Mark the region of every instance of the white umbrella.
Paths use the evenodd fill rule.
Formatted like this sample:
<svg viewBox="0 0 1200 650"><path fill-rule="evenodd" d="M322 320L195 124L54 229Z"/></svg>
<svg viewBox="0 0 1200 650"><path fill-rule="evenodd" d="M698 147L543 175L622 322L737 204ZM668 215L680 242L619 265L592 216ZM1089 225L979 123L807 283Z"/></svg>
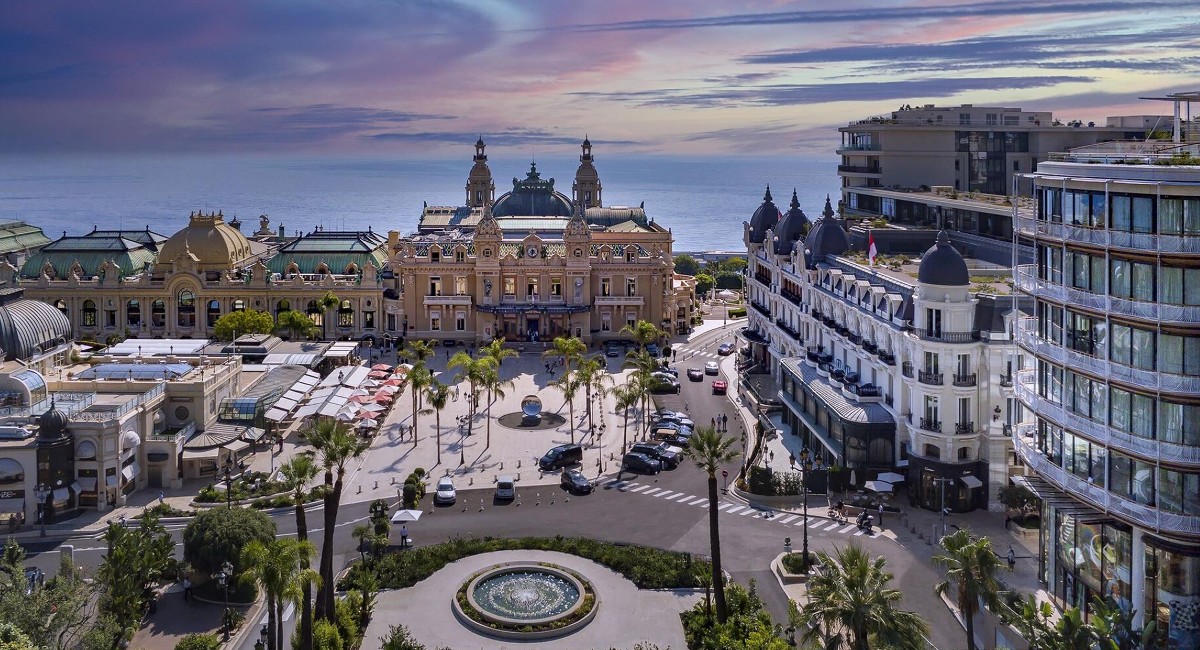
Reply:
<svg viewBox="0 0 1200 650"><path fill-rule="evenodd" d="M336 414L335 418L339 421L343 421L343 422L352 420L354 416L354 410L347 410L343 409Z"/></svg>
<svg viewBox="0 0 1200 650"><path fill-rule="evenodd" d="M359 406L358 410L360 413L365 411L366 412L377 413L386 410L386 407L380 404L374 403L367 403Z"/></svg>
<svg viewBox="0 0 1200 650"><path fill-rule="evenodd" d="M391 516L391 523L396 523L415 522L419 520L422 515L422 510L409 510L399 510Z"/></svg>
<svg viewBox="0 0 1200 650"><path fill-rule="evenodd" d="M892 472L885 472L876 477L878 481L883 481L889 483L896 483L905 481L906 477L898 473Z"/></svg>
<svg viewBox="0 0 1200 650"><path fill-rule="evenodd" d="M373 428L378 427L378 421L374 419L362 419L357 422L357 426L360 428Z"/></svg>
<svg viewBox="0 0 1200 650"><path fill-rule="evenodd" d="M892 484L882 481L875 480L877 481L867 481L865 484L865 488L874 492L881 493L890 493L893 488Z"/></svg>
<svg viewBox="0 0 1200 650"><path fill-rule="evenodd" d="M856 470L852 470L850 474L849 483L852 490L856 484Z"/></svg>
<svg viewBox="0 0 1200 650"><path fill-rule="evenodd" d="M366 379L360 384L360 388L375 388L379 386L381 382L377 380L373 379Z"/></svg>
<svg viewBox="0 0 1200 650"><path fill-rule="evenodd" d="M395 386L389 385L384 385L379 387L375 394L381 393L394 394L399 392L399 388Z"/></svg>

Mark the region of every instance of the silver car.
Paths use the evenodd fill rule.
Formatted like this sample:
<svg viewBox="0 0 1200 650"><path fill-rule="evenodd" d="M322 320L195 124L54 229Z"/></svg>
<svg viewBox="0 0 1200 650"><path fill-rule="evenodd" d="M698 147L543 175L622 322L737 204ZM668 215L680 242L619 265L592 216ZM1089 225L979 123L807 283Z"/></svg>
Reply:
<svg viewBox="0 0 1200 650"><path fill-rule="evenodd" d="M514 479L510 476L505 475L498 477L494 497L497 500L514 500L516 495Z"/></svg>
<svg viewBox="0 0 1200 650"><path fill-rule="evenodd" d="M704 371L706 375L717 375L719 372L719 367L716 361L711 361L706 363L704 367Z"/></svg>
<svg viewBox="0 0 1200 650"><path fill-rule="evenodd" d="M450 477L442 477L437 481L434 499L435 505L453 505L456 501L456 489Z"/></svg>

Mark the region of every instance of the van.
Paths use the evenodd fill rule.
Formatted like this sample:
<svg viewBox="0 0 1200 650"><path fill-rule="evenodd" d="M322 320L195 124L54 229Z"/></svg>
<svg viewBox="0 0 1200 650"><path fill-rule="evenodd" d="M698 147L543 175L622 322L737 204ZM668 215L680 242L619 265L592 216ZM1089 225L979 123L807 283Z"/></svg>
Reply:
<svg viewBox="0 0 1200 650"><path fill-rule="evenodd" d="M563 444L550 449L546 453L539 461L539 468L545 472L555 471L567 466L573 465L582 462L583 454L583 450L581 446L577 444Z"/></svg>
<svg viewBox="0 0 1200 650"><path fill-rule="evenodd" d="M515 483L512 477L507 475L503 475L498 477L494 496L496 500L511 500L515 498Z"/></svg>

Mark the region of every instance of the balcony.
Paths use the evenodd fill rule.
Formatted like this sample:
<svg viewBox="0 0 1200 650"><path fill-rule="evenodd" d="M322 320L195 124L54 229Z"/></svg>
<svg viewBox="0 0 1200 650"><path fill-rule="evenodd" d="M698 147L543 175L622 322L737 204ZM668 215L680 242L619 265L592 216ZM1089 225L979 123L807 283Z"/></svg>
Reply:
<svg viewBox="0 0 1200 650"><path fill-rule="evenodd" d="M1013 375L1009 374L999 376L999 385L1002 387L1013 387Z"/></svg>
<svg viewBox="0 0 1200 650"><path fill-rule="evenodd" d="M919 421L919 428L925 431L937 433L942 433L941 421L922 417Z"/></svg>
<svg viewBox="0 0 1200 650"><path fill-rule="evenodd" d="M1120 231L1101 228L1092 228L1074 224L1048 221L1029 215L1018 215L1017 228L1021 234L1033 238L1065 241L1084 242L1100 246L1109 246L1136 250L1170 252L1184 252L1193 253L1200 252L1200 236L1166 235Z"/></svg>
<svg viewBox="0 0 1200 650"><path fill-rule="evenodd" d="M975 432L974 422L960 422L955 424L955 433L959 435L969 435Z"/></svg>
<svg viewBox="0 0 1200 650"><path fill-rule="evenodd" d="M896 363L895 355L881 350L877 355L881 362L888 366L894 366ZM911 378L911 367L910 371L905 375Z"/></svg>
<svg viewBox="0 0 1200 650"><path fill-rule="evenodd" d="M468 295L448 295L433 294L424 296L423 300L425 305L472 305L472 296Z"/></svg>
<svg viewBox="0 0 1200 650"><path fill-rule="evenodd" d="M779 294L784 298L797 305L801 305L801 299L800 295L790 291L786 289L780 289Z"/></svg>
<svg viewBox="0 0 1200 650"><path fill-rule="evenodd" d="M881 174L881 165L870 165L866 166L856 165L838 165L837 169L839 173L870 174Z"/></svg>
<svg viewBox="0 0 1200 650"><path fill-rule="evenodd" d="M771 316L771 312L769 308L755 301L751 301L750 305L751 304L754 309L769 318Z"/></svg>
<svg viewBox="0 0 1200 650"><path fill-rule="evenodd" d="M1023 424L1017 426L1013 441L1015 451L1020 455L1023 461L1035 474L1053 484L1061 490L1101 511L1154 531L1188 535L1200 535L1200 517L1172 514L1116 495L1064 470L1047 459L1035 446L1035 424Z"/></svg>
<svg viewBox="0 0 1200 650"><path fill-rule="evenodd" d="M959 332L954 332L938 330L920 330L915 332L922 340L949 343L968 343L978 341L980 337L977 331Z"/></svg>
<svg viewBox="0 0 1200 650"><path fill-rule="evenodd" d="M911 362L904 362L902 365L902 373L905 377L909 378L913 378L914 374L914 370Z"/></svg>
<svg viewBox="0 0 1200 650"><path fill-rule="evenodd" d="M1188 323L1200 322L1200 305L1176 305L1130 299L1089 292L1046 280L1038 277L1036 265L1020 265L1016 271L1016 284L1019 289L1033 296L1065 304L1074 304L1143 320Z"/></svg>
<svg viewBox="0 0 1200 650"><path fill-rule="evenodd" d="M962 374L956 372L953 376L953 385L956 387L974 387L977 383L977 377L976 373Z"/></svg>
<svg viewBox="0 0 1200 650"><path fill-rule="evenodd" d="M761 284L765 288L770 291L771 287L771 279L770 275L757 275L752 276L751 275L752 279Z"/></svg>
<svg viewBox="0 0 1200 650"><path fill-rule="evenodd" d="M939 386L943 385L944 374L939 372L932 372L924 370L920 370L918 373L918 382L929 385Z"/></svg>
<svg viewBox="0 0 1200 650"><path fill-rule="evenodd" d="M875 343L870 341L866 341L862 343L862 349L866 352L872 354L877 353L878 349Z"/></svg>
<svg viewBox="0 0 1200 650"><path fill-rule="evenodd" d="M611 296L605 296L595 297L594 301L596 305L605 305L612 306L616 305L635 306L642 306L644 303L644 298L641 296Z"/></svg>
<svg viewBox="0 0 1200 650"><path fill-rule="evenodd" d="M169 428L159 433L151 433L146 436L147 442L170 442L185 441L191 437L196 431L196 423L193 421L181 428Z"/></svg>

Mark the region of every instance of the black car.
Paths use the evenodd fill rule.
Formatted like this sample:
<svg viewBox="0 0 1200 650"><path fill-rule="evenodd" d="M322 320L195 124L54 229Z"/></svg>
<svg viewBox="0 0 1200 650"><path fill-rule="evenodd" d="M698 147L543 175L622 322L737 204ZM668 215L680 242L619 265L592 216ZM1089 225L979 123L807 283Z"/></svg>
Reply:
<svg viewBox="0 0 1200 650"><path fill-rule="evenodd" d="M595 489L592 483L580 470L566 470L562 472L560 484L565 489L574 494L586 494L590 493Z"/></svg>
<svg viewBox="0 0 1200 650"><path fill-rule="evenodd" d="M668 376L660 375L656 374L651 376L651 392L656 394L667 393L679 394L681 391L681 386L679 382Z"/></svg>
<svg viewBox="0 0 1200 650"><path fill-rule="evenodd" d="M674 433L676 434L668 434L660 436L657 439L669 445L682 448L688 447L690 443L690 436Z"/></svg>
<svg viewBox="0 0 1200 650"><path fill-rule="evenodd" d="M704 377L703 369L696 367L689 367L686 372L688 379L695 382L703 381Z"/></svg>
<svg viewBox="0 0 1200 650"><path fill-rule="evenodd" d="M728 343L723 343L717 348L717 353L722 356L726 356L732 354L735 350L735 345L732 343L726 342Z"/></svg>
<svg viewBox="0 0 1200 650"><path fill-rule="evenodd" d="M661 462L663 469L673 469L678 467L681 461L680 454L671 450L667 449L667 445L663 443L654 444L648 443L637 443L630 448L630 452L641 453L646 455Z"/></svg>
<svg viewBox="0 0 1200 650"><path fill-rule="evenodd" d="M567 466L576 464L581 462L583 453L582 447L577 444L563 444L550 449L546 453L539 461L539 466L542 471L554 471Z"/></svg>
<svg viewBox="0 0 1200 650"><path fill-rule="evenodd" d="M621 356L622 350L621 346L615 343L609 343L605 345L605 355L608 357L617 357Z"/></svg>
<svg viewBox="0 0 1200 650"><path fill-rule="evenodd" d="M656 474L661 471L662 467L661 462L644 454L631 452L624 455L622 461L621 470L652 474Z"/></svg>
<svg viewBox="0 0 1200 650"><path fill-rule="evenodd" d="M670 375L673 377L678 378L679 371L664 364L659 366L655 373L660 373Z"/></svg>

